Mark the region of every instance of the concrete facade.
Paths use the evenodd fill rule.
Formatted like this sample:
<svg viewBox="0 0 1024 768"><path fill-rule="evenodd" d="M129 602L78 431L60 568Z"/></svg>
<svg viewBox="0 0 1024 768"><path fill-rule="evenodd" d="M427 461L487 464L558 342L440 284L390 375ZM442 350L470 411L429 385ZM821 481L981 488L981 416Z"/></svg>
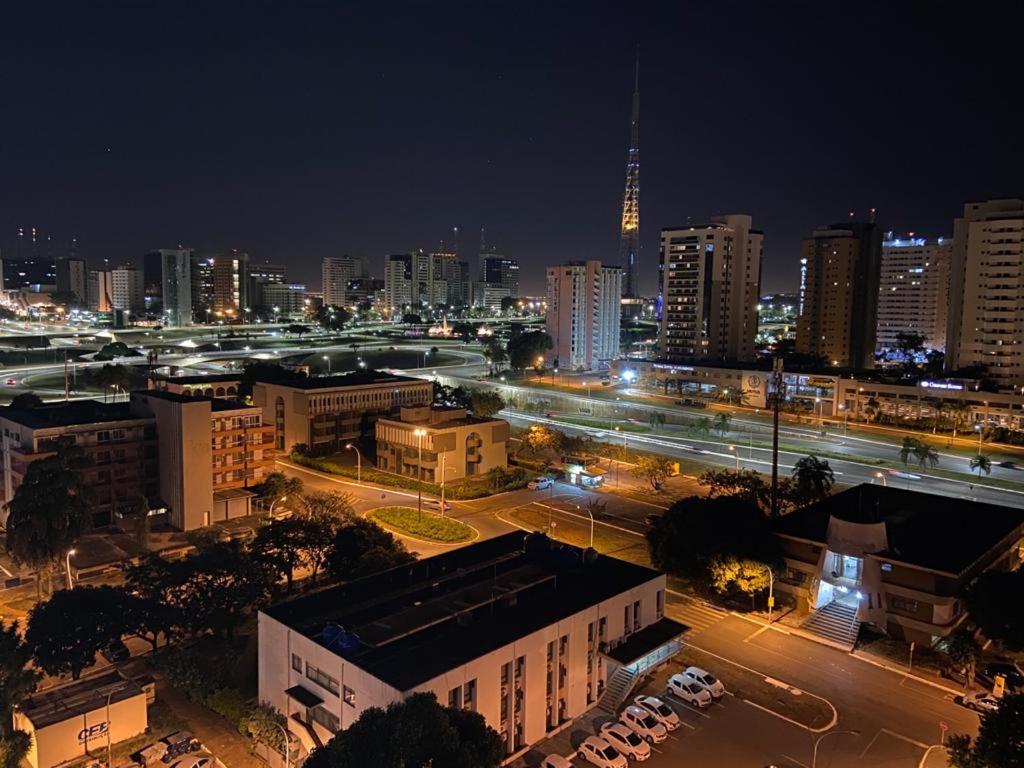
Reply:
<svg viewBox="0 0 1024 768"><path fill-rule="evenodd" d="M899 332L922 334L926 349L944 351L949 301L949 278L952 244L950 238L941 238L930 243L922 238L892 239L883 241L876 336L876 350L894 349Z"/></svg>
<svg viewBox="0 0 1024 768"><path fill-rule="evenodd" d="M548 363L554 366L571 370L590 370L605 365L618 356L623 275L621 267L602 265L600 261L569 262L567 264L547 268L547 284L546 329L554 344Z"/></svg>

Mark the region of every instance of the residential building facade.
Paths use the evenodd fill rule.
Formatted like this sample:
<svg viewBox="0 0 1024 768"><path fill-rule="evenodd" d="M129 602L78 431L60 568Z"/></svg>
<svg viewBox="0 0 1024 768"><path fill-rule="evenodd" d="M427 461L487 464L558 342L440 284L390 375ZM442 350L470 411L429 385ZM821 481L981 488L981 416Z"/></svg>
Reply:
<svg viewBox="0 0 1024 768"><path fill-rule="evenodd" d="M75 296L79 304L86 302L87 296L86 290L87 276L87 267L85 259L76 257L63 257L56 260L56 285L57 291Z"/></svg>
<svg viewBox="0 0 1024 768"><path fill-rule="evenodd" d="M670 361L699 360L752 360L755 356L754 342L757 331L757 308L763 252L763 233L752 228L751 216L737 214L712 217L709 224L666 228L661 231L660 285L663 305L659 337L662 357Z"/></svg>
<svg viewBox="0 0 1024 768"><path fill-rule="evenodd" d="M143 258L143 269L148 313L159 319L166 325L173 327L187 326L192 324L192 277L191 273L193 254L192 249L160 249L146 254Z"/></svg>
<svg viewBox="0 0 1024 768"><path fill-rule="evenodd" d="M322 276L323 296L325 305L333 305L341 307L349 307L352 303L348 288L350 281L366 276L365 264L362 258L345 255L340 257L325 257L322 261Z"/></svg>
<svg viewBox="0 0 1024 768"><path fill-rule="evenodd" d="M229 252L217 255L213 259L212 277L213 281L213 300L212 305L214 312L222 313L226 318L244 318L244 310L249 308L248 287L248 254L234 250Z"/></svg>
<svg viewBox="0 0 1024 768"><path fill-rule="evenodd" d="M95 312L109 312L114 309L113 298L112 272L108 271L91 270L88 274L87 291L89 309Z"/></svg>
<svg viewBox="0 0 1024 768"><path fill-rule="evenodd" d="M145 309L144 277L142 271L133 267L118 267L111 271L111 303L114 309L123 310L132 313L142 313Z"/></svg>
<svg viewBox="0 0 1024 768"><path fill-rule="evenodd" d="M874 368L875 339L878 312L882 233L876 223L849 221L818 230L802 243L799 317L797 323L796 348L799 353L822 358L827 365L844 368Z"/></svg>
<svg viewBox="0 0 1024 768"><path fill-rule="evenodd" d="M554 343L550 361L553 366L574 370L589 370L608 365L608 361L618 357L623 273L621 267L603 265L598 261L568 263L547 269L546 331Z"/></svg>
<svg viewBox="0 0 1024 768"><path fill-rule="evenodd" d="M921 334L926 349L945 351L946 330L949 302L950 270L952 243L951 238L940 238L930 242L923 238L910 237L903 239L889 238L883 241L875 348L879 351L896 348L898 333Z"/></svg>
<svg viewBox="0 0 1024 768"><path fill-rule="evenodd" d="M1024 199L1004 199L966 203L963 216L954 221L950 300L945 364L949 371L976 365L983 366L987 374L1002 389L1010 390L1024 385L1024 246Z"/></svg>

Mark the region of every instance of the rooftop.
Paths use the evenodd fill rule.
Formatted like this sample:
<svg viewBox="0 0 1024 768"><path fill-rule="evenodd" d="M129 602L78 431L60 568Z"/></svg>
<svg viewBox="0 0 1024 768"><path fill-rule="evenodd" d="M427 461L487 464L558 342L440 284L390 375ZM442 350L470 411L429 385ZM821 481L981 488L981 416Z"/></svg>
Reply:
<svg viewBox="0 0 1024 768"><path fill-rule="evenodd" d="M825 543L829 517L853 523L885 523L889 550L875 554L886 559L953 574L962 573L1015 531L1020 535L1024 532L1024 511L1015 508L871 484L861 484L783 517L774 525L780 534Z"/></svg>
<svg viewBox="0 0 1024 768"><path fill-rule="evenodd" d="M254 381L307 390L329 389L377 384L423 382L421 379L393 374L378 370L356 371L336 375L320 376L311 376L307 374L282 368L265 368L261 366L255 373Z"/></svg>
<svg viewBox="0 0 1024 768"><path fill-rule="evenodd" d="M224 382L239 382L242 377L241 372L228 372L226 373L194 374L190 375L166 375L158 374L154 377L159 381L170 382L183 385Z"/></svg>
<svg viewBox="0 0 1024 768"><path fill-rule="evenodd" d="M19 408L11 406L0 407L0 416L32 429L42 429L75 426L109 422L145 420L149 417L141 417L130 412L130 402L106 403L96 400L79 400L47 403L33 408Z"/></svg>
<svg viewBox="0 0 1024 768"><path fill-rule="evenodd" d="M657 571L616 559L554 542L541 535L514 532L271 607L264 613L310 638L402 692L622 592L660 577Z"/></svg>
<svg viewBox="0 0 1024 768"><path fill-rule="evenodd" d="M17 707L32 723L37 730L50 725L81 716L106 707L108 693L112 704L143 694L142 690L137 683L124 677L117 670L107 673L90 676L73 683L49 689L31 696Z"/></svg>

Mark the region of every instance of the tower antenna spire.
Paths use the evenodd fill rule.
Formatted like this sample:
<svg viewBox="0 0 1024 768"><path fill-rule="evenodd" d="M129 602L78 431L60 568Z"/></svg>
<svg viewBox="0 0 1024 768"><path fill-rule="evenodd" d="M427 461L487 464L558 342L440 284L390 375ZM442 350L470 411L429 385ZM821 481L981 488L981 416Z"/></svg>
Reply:
<svg viewBox="0 0 1024 768"><path fill-rule="evenodd" d="M637 46L635 66L635 77L630 132L630 143L627 154L626 175L622 207L619 258L626 270L625 279L625 296L636 297L639 293L638 269L639 229L639 46Z"/></svg>

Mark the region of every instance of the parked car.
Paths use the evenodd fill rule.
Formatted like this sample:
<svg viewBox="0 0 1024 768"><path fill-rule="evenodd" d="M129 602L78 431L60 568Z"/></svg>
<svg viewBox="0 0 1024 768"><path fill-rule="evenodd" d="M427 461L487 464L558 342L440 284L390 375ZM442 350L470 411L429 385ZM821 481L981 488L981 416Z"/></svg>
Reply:
<svg viewBox="0 0 1024 768"><path fill-rule="evenodd" d="M104 647L100 652L103 657L111 664L127 660L131 657L130 651L123 641L119 638L113 640Z"/></svg>
<svg viewBox="0 0 1024 768"><path fill-rule="evenodd" d="M996 465L1002 468L1017 470L1021 470L1022 469L1021 465L1016 462L1012 461L1001 461Z"/></svg>
<svg viewBox="0 0 1024 768"><path fill-rule="evenodd" d="M628 760L604 739L598 736L590 736L581 743L578 752L580 758L600 768L628 768Z"/></svg>
<svg viewBox="0 0 1024 768"><path fill-rule="evenodd" d="M1024 692L1024 675L1018 667L1010 662L993 662L986 665L977 672L977 678L992 687L996 676L1004 676L1006 691L1010 693Z"/></svg>
<svg viewBox="0 0 1024 768"><path fill-rule="evenodd" d="M213 756L206 754L201 755L190 755L183 758L173 764L172 768L215 768L215 764Z"/></svg>
<svg viewBox="0 0 1024 768"><path fill-rule="evenodd" d="M638 735L653 743L660 743L667 738L667 728L652 712L638 705L629 705L620 715L620 722Z"/></svg>
<svg viewBox="0 0 1024 768"><path fill-rule="evenodd" d="M992 713L997 711L999 707L999 699L995 698L991 693L982 691L964 695L959 699L963 705L980 713Z"/></svg>
<svg viewBox="0 0 1024 768"><path fill-rule="evenodd" d="M172 763L178 758L190 752L196 751L201 747L199 742L189 731L177 731L162 739L167 746L166 752L162 758L163 763Z"/></svg>
<svg viewBox="0 0 1024 768"><path fill-rule="evenodd" d="M568 759L559 755L549 755L540 763L540 768L574 768L574 764Z"/></svg>
<svg viewBox="0 0 1024 768"><path fill-rule="evenodd" d="M660 699L656 697L647 695L639 695L634 700L634 704L644 709L654 715L657 720L669 731L673 731L680 727L681 722L677 714L673 709Z"/></svg>
<svg viewBox="0 0 1024 768"><path fill-rule="evenodd" d="M161 763L166 754L167 748L167 744L161 741L147 747L139 752L139 762L142 768L151 768Z"/></svg>
<svg viewBox="0 0 1024 768"><path fill-rule="evenodd" d="M600 729L600 735L622 754L637 761L646 761L651 755L651 748L649 743L621 722L604 723Z"/></svg>
<svg viewBox="0 0 1024 768"><path fill-rule="evenodd" d="M550 478L546 477L541 477L530 481L527 485L528 490L544 490L550 488L553 484L554 481Z"/></svg>
<svg viewBox="0 0 1024 768"><path fill-rule="evenodd" d="M707 690L716 699L720 698L725 694L726 690L723 683L708 672L698 667L692 666L683 671L683 676L688 678L696 682Z"/></svg>
<svg viewBox="0 0 1024 768"><path fill-rule="evenodd" d="M703 708L710 705L713 701L711 694L700 684L682 674L674 674L668 679L666 692L675 696L685 702L699 708Z"/></svg>

